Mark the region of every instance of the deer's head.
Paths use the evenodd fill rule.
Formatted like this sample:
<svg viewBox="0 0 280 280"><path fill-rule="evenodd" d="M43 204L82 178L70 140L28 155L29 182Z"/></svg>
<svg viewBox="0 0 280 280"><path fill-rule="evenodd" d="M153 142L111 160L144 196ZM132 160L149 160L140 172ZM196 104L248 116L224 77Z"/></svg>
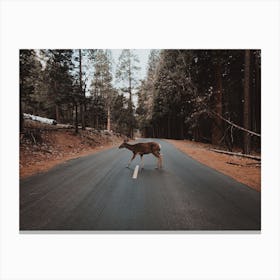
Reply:
<svg viewBox="0 0 280 280"><path fill-rule="evenodd" d="M126 143L129 141L126 139L125 138L123 142L119 147L119 149L124 148L126 147Z"/></svg>

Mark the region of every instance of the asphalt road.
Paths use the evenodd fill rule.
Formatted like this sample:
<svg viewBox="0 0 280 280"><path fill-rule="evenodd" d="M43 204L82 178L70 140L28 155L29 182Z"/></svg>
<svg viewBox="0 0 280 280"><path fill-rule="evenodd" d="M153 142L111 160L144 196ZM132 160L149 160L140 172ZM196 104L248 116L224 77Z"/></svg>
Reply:
<svg viewBox="0 0 280 280"><path fill-rule="evenodd" d="M261 197L260 193L192 159L178 150L170 144L161 140L153 140L161 144L162 148L164 169L156 170L156 159L151 155L144 155L144 169L139 171L137 179L132 178L134 167L140 164L139 155L132 163L130 169L125 167L132 154L129 150L115 148L84 157L68 161L44 173L29 177L20 181L20 230L261 230Z"/></svg>

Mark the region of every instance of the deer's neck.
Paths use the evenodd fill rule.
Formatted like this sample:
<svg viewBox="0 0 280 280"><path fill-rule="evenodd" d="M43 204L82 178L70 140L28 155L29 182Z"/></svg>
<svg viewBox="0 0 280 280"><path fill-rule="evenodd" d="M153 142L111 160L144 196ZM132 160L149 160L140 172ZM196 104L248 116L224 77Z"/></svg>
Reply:
<svg viewBox="0 0 280 280"><path fill-rule="evenodd" d="M133 150L134 146L134 145L126 143L125 142L125 147L130 150L133 151L134 149Z"/></svg>

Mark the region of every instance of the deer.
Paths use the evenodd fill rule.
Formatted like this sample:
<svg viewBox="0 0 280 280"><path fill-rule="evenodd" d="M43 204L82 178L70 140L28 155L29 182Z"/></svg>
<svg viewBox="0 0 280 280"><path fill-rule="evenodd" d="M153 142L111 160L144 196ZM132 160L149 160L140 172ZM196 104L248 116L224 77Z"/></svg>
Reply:
<svg viewBox="0 0 280 280"><path fill-rule="evenodd" d="M157 165L157 169L162 168L162 156L160 153L161 145L155 142L138 143L134 144L127 144L128 140L125 139L121 145L120 144L119 149L125 148L133 152L133 156L132 157L128 163L127 167L128 169L131 163L138 154L140 155L141 159L141 166L140 164L141 169L142 169L144 165L143 162L143 155L152 153L158 160Z"/></svg>

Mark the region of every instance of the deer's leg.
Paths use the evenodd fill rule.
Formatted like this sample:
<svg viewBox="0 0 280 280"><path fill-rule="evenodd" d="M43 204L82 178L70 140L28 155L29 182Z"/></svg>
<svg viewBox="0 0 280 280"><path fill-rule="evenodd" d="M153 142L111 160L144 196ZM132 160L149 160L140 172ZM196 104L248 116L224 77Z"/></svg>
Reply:
<svg viewBox="0 0 280 280"><path fill-rule="evenodd" d="M127 166L128 169L130 165L130 164L132 161L132 159L133 161L136 156L136 153L133 153L133 155Z"/></svg>
<svg viewBox="0 0 280 280"><path fill-rule="evenodd" d="M143 154L140 154L141 160L141 165L140 163L141 169L142 169L144 165L143 160Z"/></svg>
<svg viewBox="0 0 280 280"><path fill-rule="evenodd" d="M160 168L162 168L162 156L159 152L159 158Z"/></svg>
<svg viewBox="0 0 280 280"><path fill-rule="evenodd" d="M159 151L155 151L154 153L153 151L153 154L156 158L157 156L158 161L157 164L157 168L161 168L162 166L162 157Z"/></svg>

